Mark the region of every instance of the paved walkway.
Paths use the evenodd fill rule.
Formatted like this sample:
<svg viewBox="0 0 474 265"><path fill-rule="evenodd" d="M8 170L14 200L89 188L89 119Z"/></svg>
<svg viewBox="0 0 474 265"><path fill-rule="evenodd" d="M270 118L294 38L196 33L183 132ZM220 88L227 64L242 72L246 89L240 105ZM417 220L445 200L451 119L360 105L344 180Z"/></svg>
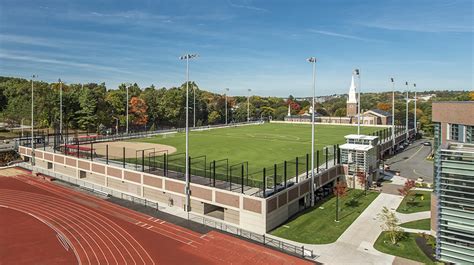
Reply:
<svg viewBox="0 0 474 265"><path fill-rule="evenodd" d="M377 251L373 245L382 231L377 215L381 212L384 206L394 211L402 201L402 196L384 193L381 193L345 232L339 237L335 243L318 245L305 244L305 248L311 249L318 257L314 260L326 264L392 264L397 261L394 256ZM397 217L400 218L401 222L405 222L429 218L429 211L411 214L403 214L397 213ZM278 239L294 244L299 243L279 238ZM419 230L419 232L430 232L429 231ZM404 229L408 232L412 232L408 229ZM418 232L418 230L412 229L414 232ZM271 235L266 235L269 237L275 237Z"/></svg>

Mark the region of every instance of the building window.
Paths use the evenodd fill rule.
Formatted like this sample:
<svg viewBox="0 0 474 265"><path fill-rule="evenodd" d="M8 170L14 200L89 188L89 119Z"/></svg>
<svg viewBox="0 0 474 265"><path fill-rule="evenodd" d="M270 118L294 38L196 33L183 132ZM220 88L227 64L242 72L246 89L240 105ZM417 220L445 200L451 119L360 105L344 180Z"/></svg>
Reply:
<svg viewBox="0 0 474 265"><path fill-rule="evenodd" d="M466 126L466 143L474 143L474 126Z"/></svg>
<svg viewBox="0 0 474 265"><path fill-rule="evenodd" d="M450 140L457 141L459 141L459 125L457 124L450 124Z"/></svg>
<svg viewBox="0 0 474 265"><path fill-rule="evenodd" d="M52 162L48 162L47 164L47 168L50 169L54 168L53 167L53 163Z"/></svg>

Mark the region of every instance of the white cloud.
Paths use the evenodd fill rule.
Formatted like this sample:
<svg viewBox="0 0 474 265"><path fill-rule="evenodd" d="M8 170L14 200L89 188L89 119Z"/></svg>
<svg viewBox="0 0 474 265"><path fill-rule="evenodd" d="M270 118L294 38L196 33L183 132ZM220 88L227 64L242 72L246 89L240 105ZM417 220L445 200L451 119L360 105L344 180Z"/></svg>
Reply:
<svg viewBox="0 0 474 265"><path fill-rule="evenodd" d="M350 39L363 41L374 42L379 42L380 40L365 38L353 35L343 34L335 32L319 30L311 29L310 29L307 31L314 33L319 34L336 37Z"/></svg>
<svg viewBox="0 0 474 265"><path fill-rule="evenodd" d="M4 53L0 52L0 58L4 59L13 60L33 62L38 63L51 64L67 66L72 67L76 67L81 68L87 70L100 71L113 72L125 74L130 74L132 73L118 68L100 65L93 64L68 61L54 59L42 58L37 57L20 55Z"/></svg>
<svg viewBox="0 0 474 265"><path fill-rule="evenodd" d="M229 0L228 2L231 7L237 8L241 8L255 11L262 12L269 12L269 10L262 8L251 5L245 4L239 4L233 3L233 2Z"/></svg>

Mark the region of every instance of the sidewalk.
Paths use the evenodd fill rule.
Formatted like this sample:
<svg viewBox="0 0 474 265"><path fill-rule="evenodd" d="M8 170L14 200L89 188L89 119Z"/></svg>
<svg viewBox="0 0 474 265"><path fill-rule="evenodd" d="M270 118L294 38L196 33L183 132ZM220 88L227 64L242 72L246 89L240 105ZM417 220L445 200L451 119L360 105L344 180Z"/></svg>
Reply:
<svg viewBox="0 0 474 265"><path fill-rule="evenodd" d="M385 193L381 193L344 233L339 237L335 243L318 245L304 244L304 247L313 250L317 257L315 261L327 264L393 264L397 258L394 256L377 251L373 246L382 231L381 224L377 217L384 207L394 211L399 205L404 197ZM396 213L401 223L428 218L430 217L430 211L422 212L410 214L404 214ZM299 244L296 242L280 238L267 234L268 237L276 238L283 241L293 244ZM404 229L405 231L417 233L422 232L429 233L429 231L413 229Z"/></svg>

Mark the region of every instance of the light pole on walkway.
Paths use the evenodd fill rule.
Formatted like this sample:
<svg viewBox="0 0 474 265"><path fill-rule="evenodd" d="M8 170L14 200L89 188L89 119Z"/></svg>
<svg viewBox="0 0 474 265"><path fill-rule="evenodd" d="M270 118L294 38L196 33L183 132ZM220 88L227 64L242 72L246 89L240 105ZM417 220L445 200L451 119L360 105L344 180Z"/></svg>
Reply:
<svg viewBox="0 0 474 265"><path fill-rule="evenodd" d="M314 164L315 158L314 159L315 131L315 92L316 70L316 64L317 60L316 57L311 57L306 60L312 64L312 88L313 92L312 101L312 117L311 126L312 124L311 131L312 135L311 136L311 190L310 188L311 194L311 207L313 207L315 202L314 197L314 168L315 168Z"/></svg>
<svg viewBox="0 0 474 265"><path fill-rule="evenodd" d="M186 60L186 113L185 117L186 121L185 122L186 126L185 133L185 177L186 184L185 186L186 202L186 211L189 212L190 210L190 186L189 163L189 117L189 64L189 60L199 56L196 54L187 54L180 57L181 60Z"/></svg>

